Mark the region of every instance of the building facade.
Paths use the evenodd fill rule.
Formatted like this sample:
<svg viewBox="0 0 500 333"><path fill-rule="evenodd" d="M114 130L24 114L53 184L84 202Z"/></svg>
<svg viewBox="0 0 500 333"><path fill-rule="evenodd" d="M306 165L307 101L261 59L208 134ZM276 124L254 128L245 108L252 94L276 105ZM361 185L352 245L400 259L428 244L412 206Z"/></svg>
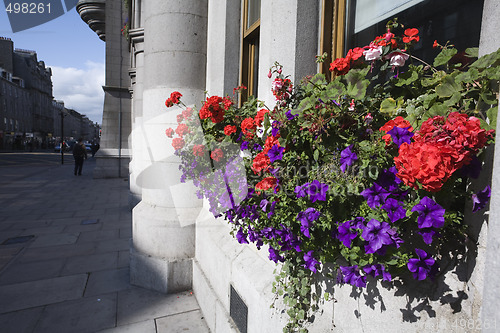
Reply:
<svg viewBox="0 0 500 333"><path fill-rule="evenodd" d="M0 37L0 149L51 148L61 136L61 113L64 108L63 103L54 101L52 93L51 69L46 67L44 61L38 61L36 51L15 49L12 40ZM64 115L70 115L72 119L65 128L65 138L82 136L89 140L97 139L99 126L93 123L86 117L73 110L65 110Z"/></svg>
<svg viewBox="0 0 500 333"><path fill-rule="evenodd" d="M241 84L246 85L250 93L273 107L274 99L266 73L277 60L290 75L292 81L299 82L302 77L319 72L328 73L328 68L315 63L315 56L326 52L329 59L344 56L348 48L367 44L365 40L384 33L385 21L397 15L407 26L416 27L422 32L422 39L415 49L423 60L433 57L432 43L435 39L456 41L457 47L479 46L482 55L500 48L498 19L500 6L496 0L465 1L411 0L386 1L362 0L273 0L269 1L189 0L185 1L157 0L126 0L128 15L128 38L130 74L130 146L132 154L130 165L131 190L139 202L133 209L133 232L130 267L131 283L165 293L193 289L208 325L213 332L238 332L234 310L243 302L247 308L246 321L237 323L241 332L280 332L287 318L278 309L271 309L275 296L271 290L275 266L263 252L250 245L240 245L229 233L227 223L213 218L204 202L196 198L192 185L179 183L178 160L164 134L165 129L176 125L175 112L167 112L163 103L172 91L182 91L185 105L200 105L206 90L211 95L232 95L232 89ZM468 277L464 279L452 270L446 277L446 284L436 284L425 301L412 287L402 286L396 290L377 286L361 299L352 297L353 290L348 286L333 286L335 302L325 302L309 328L311 332L407 331L420 332L434 327L434 331L461 331L460 323L500 322L498 310L500 261L495 254L500 247L498 221L500 193L497 177L493 177L492 202L489 221L470 221L478 231L477 254L473 262L467 262ZM99 1L82 1L78 4L87 6L87 21L93 23L96 31L102 31L102 26L95 23L99 18L107 24L125 14L118 1L108 1L99 8L89 6ZM123 69L123 64L111 58L115 54L110 44L109 65ZM114 119L103 130L116 131L121 124ZM484 326L482 331L493 332L497 328ZM497 162L492 170L495 176L500 168ZM485 182L491 182L491 176L487 174Z"/></svg>

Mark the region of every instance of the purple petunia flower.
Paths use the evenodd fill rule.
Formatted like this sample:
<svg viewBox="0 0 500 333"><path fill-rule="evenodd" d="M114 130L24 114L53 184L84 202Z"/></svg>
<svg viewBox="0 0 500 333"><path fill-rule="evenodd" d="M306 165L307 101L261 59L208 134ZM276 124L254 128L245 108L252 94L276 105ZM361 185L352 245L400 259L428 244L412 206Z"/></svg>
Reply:
<svg viewBox="0 0 500 333"><path fill-rule="evenodd" d="M247 236L244 232L242 227L241 226L236 235L237 241L241 244L248 244L247 237Z"/></svg>
<svg viewBox="0 0 500 333"><path fill-rule="evenodd" d="M427 197L422 198L419 203L412 208L411 212L418 212L419 216L417 220L419 228L427 228L432 227L439 228L443 227L445 221L444 218L445 209L443 208L433 200L426 196Z"/></svg>
<svg viewBox="0 0 500 333"><path fill-rule="evenodd" d="M275 211L275 207L277 202L275 201L274 200L271 204L271 206L267 215L268 219L269 218L273 215Z"/></svg>
<svg viewBox="0 0 500 333"><path fill-rule="evenodd" d="M408 129L409 127L405 128L401 128L396 126L394 126L391 130L386 133L390 135L391 135L393 142L399 147L402 143L406 143L410 144L411 142L411 138L413 137L414 133L409 131Z"/></svg>
<svg viewBox="0 0 500 333"><path fill-rule="evenodd" d="M350 145L341 152L340 163L341 163L340 168L342 172L345 172L347 166L351 166L358 158L355 152L352 151L352 145Z"/></svg>
<svg viewBox="0 0 500 333"><path fill-rule="evenodd" d="M305 263L304 267L309 269L310 270L315 273L317 272L316 265L320 264L320 262L313 257L313 251L311 250L304 254L303 258L304 258Z"/></svg>
<svg viewBox="0 0 500 333"><path fill-rule="evenodd" d="M262 210L262 211L266 212L267 206L269 202L267 199L262 199L259 205Z"/></svg>
<svg viewBox="0 0 500 333"><path fill-rule="evenodd" d="M352 227L350 221L347 221L338 226L338 232L336 236L338 240L342 242L345 247L351 248L351 244L353 239L354 239L358 236L358 232Z"/></svg>
<svg viewBox="0 0 500 333"><path fill-rule="evenodd" d="M288 110L285 114L288 120L290 121L294 119L294 118L298 116L298 114L296 115L292 114L291 110Z"/></svg>
<svg viewBox="0 0 500 333"><path fill-rule="evenodd" d="M476 155L472 155L472 158L470 162L462 167L460 170L461 176L477 179L479 176L482 169L482 165L480 160L478 159Z"/></svg>
<svg viewBox="0 0 500 333"><path fill-rule="evenodd" d="M409 259L407 266L409 271L413 273L413 277L418 280L424 280L428 275L431 271L435 262L435 260L423 250L416 248L415 251L417 253L418 259Z"/></svg>
<svg viewBox="0 0 500 333"><path fill-rule="evenodd" d="M280 126L282 124L278 121L273 121L272 125L272 129L271 132L272 136L276 137L278 135Z"/></svg>
<svg viewBox="0 0 500 333"><path fill-rule="evenodd" d="M374 185L366 189L360 193L367 201L369 207L373 209L381 205L387 198L390 194L389 192L376 183L374 183Z"/></svg>
<svg viewBox="0 0 500 333"><path fill-rule="evenodd" d="M368 265L363 267L363 271L367 274L373 276L371 277L376 277L380 275L382 275L383 280L386 281L391 281L392 277L390 273L386 271L385 270L385 266L381 264L375 264L373 265Z"/></svg>
<svg viewBox="0 0 500 333"><path fill-rule="evenodd" d="M340 266L340 270L342 275L342 282L347 283L357 287L366 287L366 276L361 275L357 265L353 265L355 266Z"/></svg>
<svg viewBox="0 0 500 333"><path fill-rule="evenodd" d="M248 148L248 146L249 142L247 141L243 141L241 144L240 149L241 151L249 149Z"/></svg>
<svg viewBox="0 0 500 333"><path fill-rule="evenodd" d="M299 212L296 218L297 220L301 222L301 231L306 237L310 238L309 228L312 227L312 223L316 220L318 219L321 214L320 212L315 209L311 207L304 210L306 211Z"/></svg>
<svg viewBox="0 0 500 333"><path fill-rule="evenodd" d="M305 184L301 186L296 186L294 192L295 193L297 198L305 197L307 195L306 190L307 184Z"/></svg>
<svg viewBox="0 0 500 333"><path fill-rule="evenodd" d="M313 180L311 183L305 184L309 186L307 186L306 192L309 197L309 198L313 203L318 200L321 201L326 201L326 194L328 190L328 185L326 184L321 183L317 180Z"/></svg>
<svg viewBox="0 0 500 333"><path fill-rule="evenodd" d="M473 212L476 212L484 208L488 202L491 194L491 191L490 186L486 186L483 190L477 193L472 195L473 208Z"/></svg>
<svg viewBox="0 0 500 333"><path fill-rule="evenodd" d="M279 145L275 144L269 150L267 154L267 155L269 158L271 163L273 163L277 160L281 160L283 159L283 155L284 147L280 147Z"/></svg>
<svg viewBox="0 0 500 333"><path fill-rule="evenodd" d="M256 143L255 143L253 147L253 150L257 151L261 151L263 149L262 146Z"/></svg>
<svg viewBox="0 0 500 333"><path fill-rule="evenodd" d="M389 220L393 223L401 219L406 217L406 211L402 206L401 202L395 199L390 198L386 200L386 202L380 207L383 209L387 212Z"/></svg>
<svg viewBox="0 0 500 333"><path fill-rule="evenodd" d="M396 176L397 172L396 166L392 166L391 168L383 170L379 175L377 179L377 183L385 189L393 194L395 192L399 190L399 185L402 181Z"/></svg>
<svg viewBox="0 0 500 333"><path fill-rule="evenodd" d="M439 235L434 229L430 228L427 228L423 229L418 232L416 232L422 236L424 242L429 245L432 244L433 240L433 238L435 235Z"/></svg>
<svg viewBox="0 0 500 333"><path fill-rule="evenodd" d="M393 240L388 232L391 229L389 224L385 222L381 222L375 219L371 219L367 224L362 234L363 239L369 243L365 247L365 253L373 253L382 248L383 245L388 245L393 244Z"/></svg>
<svg viewBox="0 0 500 333"><path fill-rule="evenodd" d="M284 260L284 259L279 253L279 252L272 247L270 245L269 250L269 259L275 262L275 263L279 262L283 262Z"/></svg>

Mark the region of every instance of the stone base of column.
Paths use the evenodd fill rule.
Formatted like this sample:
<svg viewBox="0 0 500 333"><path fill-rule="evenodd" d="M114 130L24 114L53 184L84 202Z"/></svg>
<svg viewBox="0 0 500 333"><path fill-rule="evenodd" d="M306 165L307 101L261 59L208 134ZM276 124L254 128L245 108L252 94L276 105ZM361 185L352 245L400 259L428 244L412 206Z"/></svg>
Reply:
<svg viewBox="0 0 500 333"><path fill-rule="evenodd" d="M115 150L100 149L95 156L96 160L96 166L93 173L93 178L129 178L129 169L130 157L128 153L120 156L113 151Z"/></svg>
<svg viewBox="0 0 500 333"><path fill-rule="evenodd" d="M171 260L164 258L157 258L139 253L132 247L130 253L130 283L136 286L165 293L175 293L192 289L193 265L193 261L191 258L187 259L181 259Z"/></svg>

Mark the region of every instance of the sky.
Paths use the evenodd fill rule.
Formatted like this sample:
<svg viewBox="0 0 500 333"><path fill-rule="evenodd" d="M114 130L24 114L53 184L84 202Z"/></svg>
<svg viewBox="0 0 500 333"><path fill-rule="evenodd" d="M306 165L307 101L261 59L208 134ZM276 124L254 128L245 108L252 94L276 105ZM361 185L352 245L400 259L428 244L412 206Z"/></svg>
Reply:
<svg viewBox="0 0 500 333"><path fill-rule="evenodd" d="M102 114L104 94L102 88L104 84L105 43L83 22L74 8L63 15L51 21L24 31L13 33L7 15L3 1L0 1L0 36L10 38L14 44L14 48L26 49L36 51L38 61L44 61L46 66L52 68L53 95L55 99L64 101L66 107L85 115L94 122L102 123Z"/></svg>

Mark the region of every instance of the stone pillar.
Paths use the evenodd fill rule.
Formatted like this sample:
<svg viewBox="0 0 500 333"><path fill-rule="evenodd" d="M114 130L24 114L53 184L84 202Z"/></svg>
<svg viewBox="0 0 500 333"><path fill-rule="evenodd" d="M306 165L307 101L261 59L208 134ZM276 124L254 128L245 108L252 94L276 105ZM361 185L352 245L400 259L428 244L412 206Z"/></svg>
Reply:
<svg viewBox="0 0 500 333"><path fill-rule="evenodd" d="M138 159L133 156L140 156L139 150L144 146L141 142L142 134L142 106L143 102L144 68L144 30L141 24L141 0L134 0L132 4L132 19L131 24L132 28L129 32L131 60L131 68L129 72L131 79L132 101L132 130L129 139L129 146L131 149L131 160L129 165L130 179L130 189L129 204L131 208L135 207L141 200L142 192L141 186L137 182L137 176L140 172L140 164Z"/></svg>
<svg viewBox="0 0 500 333"><path fill-rule="evenodd" d="M128 44L127 40L120 32L127 16L126 9L122 0L110 0L105 2L106 77L104 89L105 94L104 101L102 127L102 134L100 142L100 149L96 155L96 167L94 171L94 178L128 177L128 166L130 159L130 155L128 147L128 138L131 131L131 114L130 107L129 78L128 71L130 66Z"/></svg>
<svg viewBox="0 0 500 333"><path fill-rule="evenodd" d="M500 313L498 310L500 295L500 258L499 256L500 248L500 146L499 141L500 121L497 121L497 127L496 144L494 148L494 155L489 219L488 224L488 235L486 247L486 261L484 271L484 286L482 308L482 317L481 326L483 332L497 332L500 328ZM496 51L500 46L500 37L498 33L500 30L500 3L496 0L485 0L483 12L479 53L483 55Z"/></svg>
<svg viewBox="0 0 500 333"><path fill-rule="evenodd" d="M179 110L175 108L167 109L164 103L172 91L180 91L184 96L180 99L187 105L200 104L204 97L206 57L207 0L149 0L142 2L142 21L144 28L144 75L142 121L142 146L137 157L141 172L137 176L137 182L142 188L142 200L133 210L133 242L131 252L131 283L139 286L164 292L173 292L190 289L192 285L192 261L195 251L195 220L202 206L202 201L196 197L194 186L187 184L180 184L179 161L174 152L170 140L165 137L165 128L177 126L176 117Z"/></svg>

